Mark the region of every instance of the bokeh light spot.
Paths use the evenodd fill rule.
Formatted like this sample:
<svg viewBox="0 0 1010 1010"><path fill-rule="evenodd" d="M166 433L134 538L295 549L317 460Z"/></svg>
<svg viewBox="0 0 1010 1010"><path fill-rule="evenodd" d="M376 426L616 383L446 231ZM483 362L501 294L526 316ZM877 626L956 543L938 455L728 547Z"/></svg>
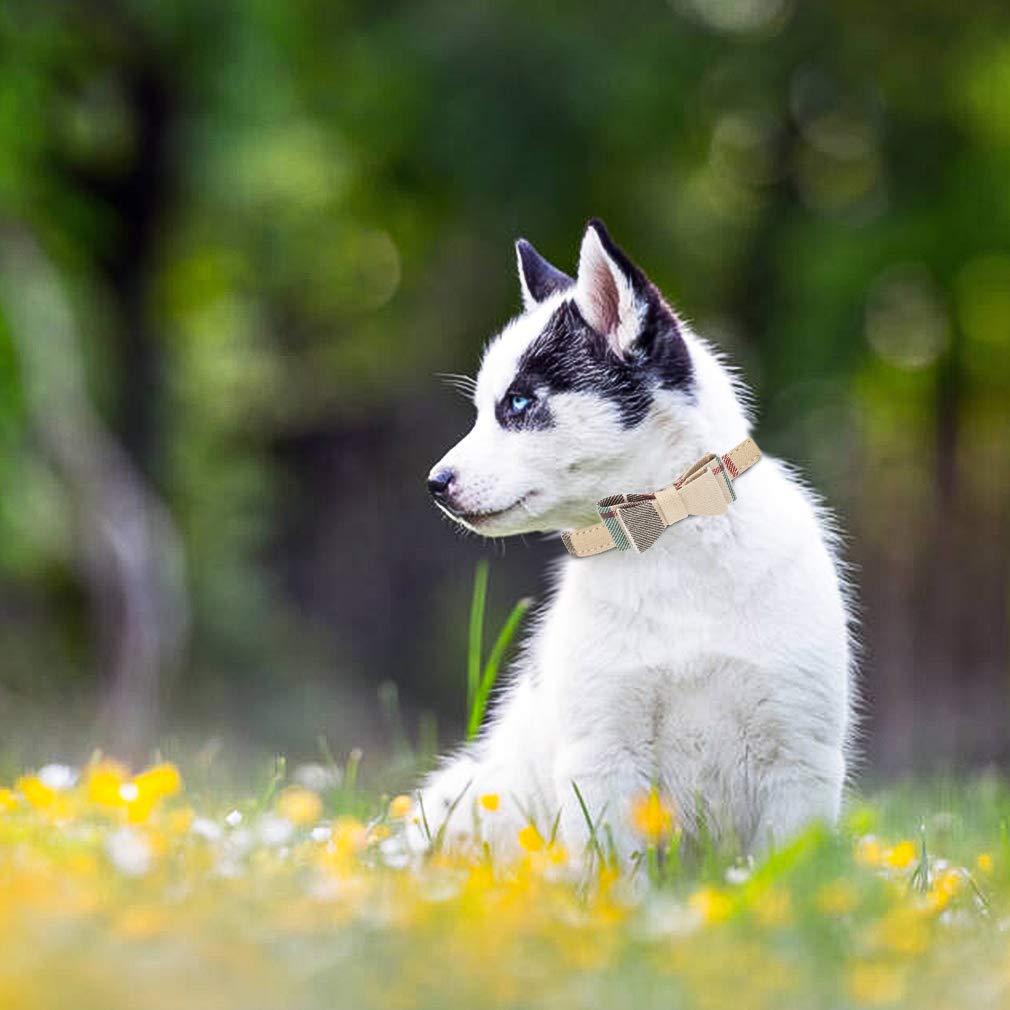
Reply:
<svg viewBox="0 0 1010 1010"><path fill-rule="evenodd" d="M934 363L947 347L949 340L949 322L945 308L924 267L917 265L903 265L892 268L879 277L869 294L866 305L865 328L868 342L880 357L896 367L908 370L922 369Z"/></svg>

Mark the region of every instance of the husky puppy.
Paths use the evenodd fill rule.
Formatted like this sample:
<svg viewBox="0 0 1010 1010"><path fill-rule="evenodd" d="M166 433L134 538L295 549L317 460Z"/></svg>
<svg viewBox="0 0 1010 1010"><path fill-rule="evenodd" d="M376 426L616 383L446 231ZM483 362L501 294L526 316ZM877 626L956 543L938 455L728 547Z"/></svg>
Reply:
<svg viewBox="0 0 1010 1010"><path fill-rule="evenodd" d="M625 860L638 846L629 815L631 803L655 786L670 803L688 840L703 830L758 852L815 820L836 820L845 776L852 699L850 621L832 530L816 501L785 464L766 456L736 482L737 499L722 516L693 517L669 527L646 552L618 551L563 561L554 590L481 737L446 761L423 785L422 800L431 833L444 823L450 841L477 832L506 855L531 818L545 836L555 821L570 853L580 853L590 834L573 782L594 818L609 824L619 856ZM524 310L489 343L475 384L475 425L431 470L427 486L441 510L472 531L488 537L568 530L598 521L596 501L612 494L656 491L707 452L726 453L751 433L742 387L711 348L688 328L642 271L614 244L601 222L592 219L584 233L575 280L546 262L524 239L516 244ZM492 793L501 797L498 811L482 814L477 798Z"/></svg>

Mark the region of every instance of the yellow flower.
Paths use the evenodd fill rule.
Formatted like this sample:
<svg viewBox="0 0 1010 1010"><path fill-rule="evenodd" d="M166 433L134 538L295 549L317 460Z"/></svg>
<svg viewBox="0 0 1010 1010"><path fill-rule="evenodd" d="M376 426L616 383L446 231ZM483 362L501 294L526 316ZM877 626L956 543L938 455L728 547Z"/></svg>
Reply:
<svg viewBox="0 0 1010 1010"><path fill-rule="evenodd" d="M540 852L544 847L545 843L543 838L534 824L530 823L521 830L518 835L518 839L522 848L529 852Z"/></svg>
<svg viewBox="0 0 1010 1010"><path fill-rule="evenodd" d="M562 865L568 862L568 853L566 848L562 845L558 843L553 843L548 850L548 855L552 864Z"/></svg>
<svg viewBox="0 0 1010 1010"><path fill-rule="evenodd" d="M138 774L132 781L138 792L138 798L147 798L155 800L171 796L179 792L182 787L182 778L174 763L164 762L153 766Z"/></svg>
<svg viewBox="0 0 1010 1010"><path fill-rule="evenodd" d="M480 795L480 802L482 807L489 812L493 812L499 810L499 798L498 794L492 793Z"/></svg>
<svg viewBox="0 0 1010 1010"><path fill-rule="evenodd" d="M42 810L51 808L57 800L57 791L46 785L36 776L22 776L15 784L16 789L32 807Z"/></svg>
<svg viewBox="0 0 1010 1010"><path fill-rule="evenodd" d="M899 967L885 963L861 961L852 965L848 973L847 987L852 998L858 1003L870 1006L882 1006L895 1003L903 997L905 991L904 974Z"/></svg>
<svg viewBox="0 0 1010 1010"><path fill-rule="evenodd" d="M950 868L939 872L936 876L928 893L927 899L931 907L935 910L942 910L961 889L964 882L962 874L958 869Z"/></svg>
<svg viewBox="0 0 1010 1010"><path fill-rule="evenodd" d="M116 761L104 760L90 766L87 771L85 790L86 798L92 803L102 806L116 808L125 806L127 801L122 792L122 788L128 778L128 771Z"/></svg>
<svg viewBox="0 0 1010 1010"><path fill-rule="evenodd" d="M660 796L654 787L648 794L634 801L631 812L631 820L635 831L651 844L655 844L673 833L674 821L672 809Z"/></svg>
<svg viewBox="0 0 1010 1010"><path fill-rule="evenodd" d="M389 816L394 819L402 819L408 816L413 808L413 798L407 795L402 794L393 798L389 805Z"/></svg>
<svg viewBox="0 0 1010 1010"><path fill-rule="evenodd" d="M728 918L732 910L732 900L725 892L711 887L704 887L692 894L689 900L689 906L705 923L718 923Z"/></svg>
<svg viewBox="0 0 1010 1010"><path fill-rule="evenodd" d="M905 840L900 842L892 848L888 850L884 856L884 862L889 866L898 869L905 869L915 861L916 857L916 847L913 841Z"/></svg>
<svg viewBox="0 0 1010 1010"><path fill-rule="evenodd" d="M112 808L125 807L128 822L136 824L145 822L162 799L178 793L182 787L181 775L174 764L165 762L152 766L129 779L125 768L114 761L103 761L93 767L88 776L87 789L88 798L94 803Z"/></svg>
<svg viewBox="0 0 1010 1010"><path fill-rule="evenodd" d="M144 823L150 816L158 799L149 795L134 793L131 783L126 783L123 788L124 792L127 797L126 809L127 819L130 823L137 824Z"/></svg>
<svg viewBox="0 0 1010 1010"><path fill-rule="evenodd" d="M17 808L19 804L18 798L13 790L6 788L0 788L0 813L6 813Z"/></svg>
<svg viewBox="0 0 1010 1010"><path fill-rule="evenodd" d="M332 826L330 843L323 849L325 862L334 869L343 872L349 872L354 862L354 856L368 845L369 838L367 829L358 819L348 816L337 817Z"/></svg>
<svg viewBox="0 0 1010 1010"><path fill-rule="evenodd" d="M280 795L277 802L277 813L297 826L305 826L316 822L321 815L323 809L321 800L317 793L302 787L295 786L285 789Z"/></svg>
<svg viewBox="0 0 1010 1010"><path fill-rule="evenodd" d="M882 864L885 853L883 846L877 838L871 835L866 835L858 840L855 855L856 861L863 866L878 867Z"/></svg>
<svg viewBox="0 0 1010 1010"><path fill-rule="evenodd" d="M982 873L988 875L992 873L994 868L994 860L992 855L987 852L981 852L976 859L976 868ZM0 800L0 809L3 809L2 804Z"/></svg>

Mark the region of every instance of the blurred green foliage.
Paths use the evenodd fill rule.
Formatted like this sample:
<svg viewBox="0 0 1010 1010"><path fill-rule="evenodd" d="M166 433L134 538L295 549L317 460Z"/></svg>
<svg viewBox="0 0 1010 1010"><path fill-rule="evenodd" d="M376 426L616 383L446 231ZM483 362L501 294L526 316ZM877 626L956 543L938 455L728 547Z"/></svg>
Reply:
<svg viewBox="0 0 1010 1010"><path fill-rule="evenodd" d="M451 536L427 508L419 478L468 422L432 373L473 370L481 341L518 306L510 240L522 233L568 270L586 217L596 213L690 319L737 360L756 393L762 443L800 464L842 511L866 601L867 693L878 721L870 752L887 768L930 757L998 758L1007 738L1010 362L1010 11L1004 2L685 0L623 4L264 2L12 2L0 8L0 211L11 234L31 236L56 270L79 337L90 399L170 511L182 533L194 624L192 650L163 690L171 721L225 723L274 742L313 738L320 729L367 735L374 682L397 681L408 708L442 708L458 726L469 572L478 549ZM14 709L102 691L76 558L73 500L35 435L7 301L0 304L0 697ZM536 544L501 561L502 584L513 597L530 591L550 547ZM392 496L406 519L403 539L389 539L385 511Z"/></svg>

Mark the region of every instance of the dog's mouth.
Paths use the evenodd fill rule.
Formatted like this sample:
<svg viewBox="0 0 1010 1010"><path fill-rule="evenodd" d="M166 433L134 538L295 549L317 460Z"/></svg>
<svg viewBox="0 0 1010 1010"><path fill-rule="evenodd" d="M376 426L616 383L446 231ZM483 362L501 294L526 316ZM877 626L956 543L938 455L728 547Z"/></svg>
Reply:
<svg viewBox="0 0 1010 1010"><path fill-rule="evenodd" d="M525 507L528 501L536 492L531 491L523 495L511 504L501 509L469 512L457 509L438 502L439 507L451 518L475 530L479 530L481 526L485 526L498 519L503 518Z"/></svg>

